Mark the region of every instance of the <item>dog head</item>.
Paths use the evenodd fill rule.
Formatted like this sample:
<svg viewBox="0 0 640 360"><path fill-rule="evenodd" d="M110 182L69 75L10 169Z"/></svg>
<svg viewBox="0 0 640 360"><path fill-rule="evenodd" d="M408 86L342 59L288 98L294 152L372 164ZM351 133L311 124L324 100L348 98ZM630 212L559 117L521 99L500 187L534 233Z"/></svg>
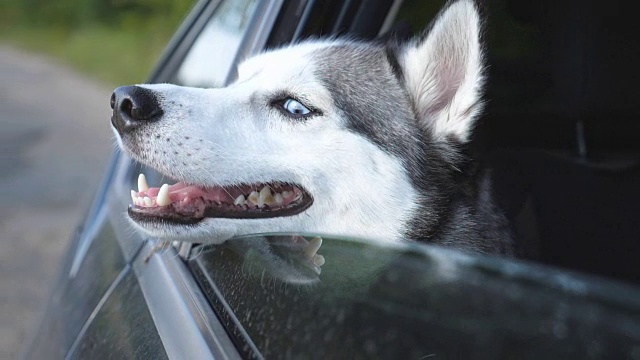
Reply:
<svg viewBox="0 0 640 360"><path fill-rule="evenodd" d="M417 216L429 218L427 226L437 226L436 208L447 201L440 189L447 182L446 173L455 154L448 152L450 142L467 142L479 106L480 90L482 83L482 55L479 40L479 16L473 1L462 0L450 4L438 17L425 35L404 44L385 44L346 40L310 41L263 53L245 61L238 67L238 80L225 88L213 89L189 88L165 84L128 86L116 89L111 100L113 115L111 121L120 146L136 160L154 168L177 183L150 188L141 175L138 191L133 190L129 216L136 227L154 236L175 240L218 243L236 235L269 232L305 232L363 237L388 241L398 240L408 233L411 222Z"/></svg>

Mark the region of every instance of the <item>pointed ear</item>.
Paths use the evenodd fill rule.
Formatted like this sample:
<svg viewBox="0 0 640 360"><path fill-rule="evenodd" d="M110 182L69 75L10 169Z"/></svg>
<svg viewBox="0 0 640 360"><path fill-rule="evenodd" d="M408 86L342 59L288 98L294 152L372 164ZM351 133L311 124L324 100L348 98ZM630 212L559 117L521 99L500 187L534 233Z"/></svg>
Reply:
<svg viewBox="0 0 640 360"><path fill-rule="evenodd" d="M483 57L480 42L480 16L473 0L459 0L453 2L438 15L426 37L411 42L401 49L398 58L408 92L413 102L420 126L437 140L442 140L452 137L462 142L467 142L474 123L474 119L481 110L481 93L483 82Z"/></svg>

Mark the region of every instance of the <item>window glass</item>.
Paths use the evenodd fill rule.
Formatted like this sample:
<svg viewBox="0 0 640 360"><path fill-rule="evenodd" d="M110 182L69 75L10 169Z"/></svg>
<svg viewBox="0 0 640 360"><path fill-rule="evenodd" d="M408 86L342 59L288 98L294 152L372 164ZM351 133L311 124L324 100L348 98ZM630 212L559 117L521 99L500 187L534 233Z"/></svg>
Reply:
<svg viewBox="0 0 640 360"><path fill-rule="evenodd" d="M570 275L559 271L496 258L465 255L451 250L415 244L384 246L348 240L294 236L253 236L228 241L222 245L208 246L190 264L215 309L239 348L248 358L258 352L266 358L387 358L392 359L451 358L477 358L479 354L486 354L486 358L521 358L524 353L529 358L626 358L639 352L640 332L627 329L640 329L640 294L637 289Z"/></svg>
<svg viewBox="0 0 640 360"><path fill-rule="evenodd" d="M29 349L29 358L37 359L54 358L64 358L83 326L106 292L126 264L115 236L114 229L110 222L105 222L90 246L79 268L74 275L70 275L73 257L64 262L68 268L64 268L53 291L45 316L35 338L33 347Z"/></svg>
<svg viewBox="0 0 640 360"><path fill-rule="evenodd" d="M90 324L74 352L67 358L74 359L96 359L101 358L124 359L167 359L164 348L138 283L132 271L128 271L104 304Z"/></svg>
<svg viewBox="0 0 640 360"><path fill-rule="evenodd" d="M196 87L221 87L225 85L225 81L233 64L245 32L249 26L252 17L257 4L257 0L236 0L222 2L213 17L196 40L177 72L174 82L181 85Z"/></svg>

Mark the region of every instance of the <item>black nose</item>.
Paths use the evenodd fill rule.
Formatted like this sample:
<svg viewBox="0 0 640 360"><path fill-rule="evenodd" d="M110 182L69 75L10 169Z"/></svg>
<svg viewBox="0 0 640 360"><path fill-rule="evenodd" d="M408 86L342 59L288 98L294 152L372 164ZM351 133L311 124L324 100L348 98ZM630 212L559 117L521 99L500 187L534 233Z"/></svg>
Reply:
<svg viewBox="0 0 640 360"><path fill-rule="evenodd" d="M111 97L110 104L113 111L111 122L120 134L130 131L149 122L159 120L163 112L154 91L144 88L136 86L124 86L116 88Z"/></svg>

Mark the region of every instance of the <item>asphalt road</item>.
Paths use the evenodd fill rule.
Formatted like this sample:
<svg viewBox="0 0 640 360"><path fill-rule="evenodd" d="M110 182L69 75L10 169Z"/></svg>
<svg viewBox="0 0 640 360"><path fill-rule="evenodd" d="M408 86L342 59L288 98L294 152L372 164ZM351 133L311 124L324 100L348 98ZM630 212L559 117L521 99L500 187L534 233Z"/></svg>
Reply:
<svg viewBox="0 0 640 360"><path fill-rule="evenodd" d="M89 203L104 171L113 142L108 120L110 88L80 75L50 59L25 52L0 44L0 247L0 359L16 358L28 342L44 308L59 266L59 261L69 242L70 235Z"/></svg>

